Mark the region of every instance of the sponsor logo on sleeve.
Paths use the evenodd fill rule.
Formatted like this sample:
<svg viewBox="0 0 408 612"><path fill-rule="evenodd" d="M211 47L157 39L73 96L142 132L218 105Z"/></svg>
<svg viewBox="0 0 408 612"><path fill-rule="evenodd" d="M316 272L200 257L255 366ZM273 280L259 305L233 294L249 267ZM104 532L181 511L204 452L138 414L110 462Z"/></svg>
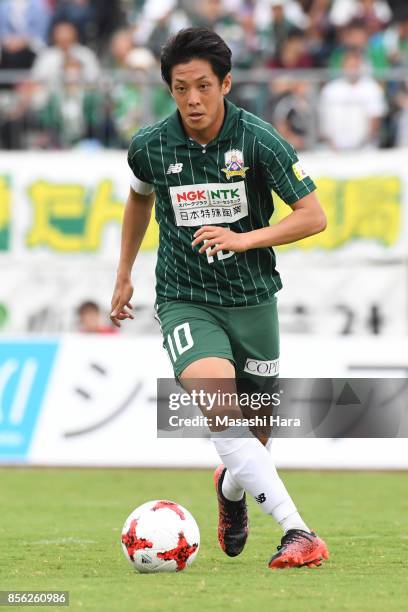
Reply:
<svg viewBox="0 0 408 612"><path fill-rule="evenodd" d="M302 180L308 176L308 175L303 168L300 161L298 161L292 165L292 169L296 177L299 181Z"/></svg>

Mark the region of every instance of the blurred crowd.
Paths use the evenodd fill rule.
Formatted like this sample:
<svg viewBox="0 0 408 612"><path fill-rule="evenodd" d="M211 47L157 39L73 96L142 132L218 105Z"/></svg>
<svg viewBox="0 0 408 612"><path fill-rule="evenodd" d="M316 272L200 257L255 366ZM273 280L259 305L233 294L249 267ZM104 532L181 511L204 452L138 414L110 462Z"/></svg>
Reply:
<svg viewBox="0 0 408 612"><path fill-rule="evenodd" d="M59 149L75 147L127 147L131 136L141 124L161 119L175 108L171 96L158 79L154 86L145 83L153 75L158 75L160 50L166 39L183 27L205 25L214 29L226 40L233 53L235 84L230 96L233 101L269 121L300 150L316 147L343 150L379 147L408 146L408 0L60 0L0 0L0 149ZM253 79L262 69L266 69L263 76ZM14 71L22 71L17 80Z"/></svg>

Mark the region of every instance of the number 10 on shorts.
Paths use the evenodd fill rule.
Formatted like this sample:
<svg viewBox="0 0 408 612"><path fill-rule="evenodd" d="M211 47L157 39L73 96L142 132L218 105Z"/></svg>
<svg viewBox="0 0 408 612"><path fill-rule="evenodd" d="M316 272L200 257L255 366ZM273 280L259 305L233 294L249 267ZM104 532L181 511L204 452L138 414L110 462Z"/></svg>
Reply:
<svg viewBox="0 0 408 612"><path fill-rule="evenodd" d="M187 322L177 326L173 331L173 333L167 336L167 343L174 363L176 362L178 357L188 350L193 347L194 343L191 332L189 323Z"/></svg>

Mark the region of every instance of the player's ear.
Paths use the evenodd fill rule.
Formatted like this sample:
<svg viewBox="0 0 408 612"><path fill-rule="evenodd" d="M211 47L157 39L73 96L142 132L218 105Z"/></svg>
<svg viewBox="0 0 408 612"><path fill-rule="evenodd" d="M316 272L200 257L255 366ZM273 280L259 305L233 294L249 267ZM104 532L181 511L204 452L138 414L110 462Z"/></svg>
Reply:
<svg viewBox="0 0 408 612"><path fill-rule="evenodd" d="M232 78L231 73L228 73L224 78L222 85L222 93L223 95L227 95L230 92L232 84Z"/></svg>

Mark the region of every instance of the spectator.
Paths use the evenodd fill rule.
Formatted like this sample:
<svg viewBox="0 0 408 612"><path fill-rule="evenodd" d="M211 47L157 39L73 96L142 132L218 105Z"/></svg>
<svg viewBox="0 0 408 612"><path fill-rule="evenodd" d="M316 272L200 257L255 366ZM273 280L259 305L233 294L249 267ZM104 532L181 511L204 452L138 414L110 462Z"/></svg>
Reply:
<svg viewBox="0 0 408 612"><path fill-rule="evenodd" d="M344 76L334 80L323 87L320 95L319 106L321 132L324 139L333 150L353 150L378 146L378 138L381 121L386 112L385 96L381 87L373 78L364 75L363 66L363 59L361 53L355 50L348 50L343 57L343 64Z"/></svg>
<svg viewBox="0 0 408 612"><path fill-rule="evenodd" d="M395 145L398 147L408 147L408 84L406 81L401 87L395 98L395 103L397 110L395 117L395 124L396 132Z"/></svg>
<svg viewBox="0 0 408 612"><path fill-rule="evenodd" d="M106 136L110 129L110 109L106 107L107 99L99 88L87 88L83 86L83 72L84 68L79 60L73 56L66 56L64 64L64 71L63 82L57 87L47 90L42 104L37 104L37 120L43 127L48 135L49 141L55 148L65 148L80 145L87 141L106 145L110 143Z"/></svg>
<svg viewBox="0 0 408 612"><path fill-rule="evenodd" d="M118 146L127 147L135 131L141 126L143 118L152 114L152 120L156 120L169 113L173 107L172 98L163 86L145 88L137 83L138 73L143 77L156 66L156 61L151 51L147 48L134 46L132 31L128 29L121 29L114 34L112 38L109 51L108 64L111 68L125 70L131 69L137 72L133 80L124 80L120 77L114 84L112 91L112 113L116 130Z"/></svg>
<svg viewBox="0 0 408 612"><path fill-rule="evenodd" d="M264 112L264 116L265 120L273 124L276 129L298 150L303 150L307 148L310 127L312 122L312 111L310 103L310 87L308 83L294 80L293 78L286 77L274 78L270 83L269 87L271 95L266 105Z"/></svg>
<svg viewBox="0 0 408 612"><path fill-rule="evenodd" d="M283 42L280 50L272 60L268 64L269 67L274 68L286 69L288 70L309 68L313 66L313 61L307 51L305 35L301 30L295 29L291 31Z"/></svg>
<svg viewBox="0 0 408 612"><path fill-rule="evenodd" d="M141 8L140 13L133 21L136 26L136 42L141 45L146 45L154 29L159 22L164 19L170 18L173 14L175 18L175 22L178 22L178 15L184 11L177 11L178 0L160 0L160 3L156 0L146 0ZM182 25L178 29L186 26Z"/></svg>
<svg viewBox="0 0 408 612"><path fill-rule="evenodd" d="M30 69L38 51L45 45L51 14L47 0L1 0L0 5L0 69Z"/></svg>
<svg viewBox="0 0 408 612"><path fill-rule="evenodd" d="M193 3L191 6L190 15L193 26L206 27L214 28L219 23L225 20L228 20L230 16L222 0L203 0L199 3Z"/></svg>
<svg viewBox="0 0 408 612"><path fill-rule="evenodd" d="M227 9L226 4L223 0L203 0L199 3L190 3L190 9L188 13L193 26L208 27L214 29L225 41L231 49L235 66L241 68L246 68L252 66L255 58L254 56L256 49L254 33L255 25L252 18L249 19L248 10L246 16L242 10L231 12ZM251 40L249 47L247 44Z"/></svg>
<svg viewBox="0 0 408 612"><path fill-rule="evenodd" d="M66 22L62 22L55 25L52 32L53 46L45 49L38 55L33 66L32 73L32 77L35 81L51 85L60 83L63 79L65 62L67 57L75 58L82 66L82 75L85 82L95 82L100 74L98 59L92 50L78 43L78 32L73 24Z"/></svg>
<svg viewBox="0 0 408 612"><path fill-rule="evenodd" d="M294 24L287 16L284 10L285 4L284 0L269 0L271 16L270 22L268 26L260 31L260 35L261 47L265 56L269 61L280 56L282 47L289 34L294 28Z"/></svg>
<svg viewBox="0 0 408 612"><path fill-rule="evenodd" d="M4 92L0 99L0 148L11 150L23 150L27 148L32 148L35 144L32 138L35 125L35 113L32 108L33 84L28 81L23 81L12 90L11 89Z"/></svg>
<svg viewBox="0 0 408 612"><path fill-rule="evenodd" d="M103 317L99 306L94 301L85 301L77 308L78 322L78 328L80 332L85 333L110 334L115 334L118 330L110 325L105 324L105 319L107 322L107 317Z"/></svg>
<svg viewBox="0 0 408 612"><path fill-rule="evenodd" d="M95 40L97 34L96 29L96 12L94 4L91 0L58 0L56 9L53 20L53 25L60 22L69 22L76 26L78 33L80 42L88 45Z"/></svg>
<svg viewBox="0 0 408 612"><path fill-rule="evenodd" d="M275 20L277 11L273 9L278 7L283 11L285 18L291 25L301 29L307 28L308 22L308 17L304 9L303 2L299 2L299 0L256 0L254 9L256 25L261 29L267 25Z"/></svg>
<svg viewBox="0 0 408 612"><path fill-rule="evenodd" d="M390 20L392 15L389 5L385 0L334 0L330 13L330 18L333 24L337 27L342 27L354 19L362 19L366 25L370 34L380 30L384 28Z"/></svg>
<svg viewBox="0 0 408 612"><path fill-rule="evenodd" d="M331 0L313 0L308 12L309 22L306 31L307 36L306 39L307 48L315 67L323 67L327 66L329 58L333 50L335 42L335 29L329 18L329 11Z"/></svg>
<svg viewBox="0 0 408 612"><path fill-rule="evenodd" d="M94 8L95 39L89 42L95 48L98 53L103 53L106 49L113 32L126 24L124 2L121 0L91 0ZM137 4L137 0L133 1Z"/></svg>
<svg viewBox="0 0 408 612"><path fill-rule="evenodd" d="M408 7L406 7L404 11L401 10L397 15L394 21L380 37L377 37L379 44L387 56L392 65L402 67L408 67Z"/></svg>
<svg viewBox="0 0 408 612"><path fill-rule="evenodd" d="M186 14L183 11L178 10L174 11L169 11L158 19L151 32L146 44L154 54L157 59L159 60L162 47L169 38L177 33L181 29L189 26L190 23ZM140 37L136 37L139 41Z"/></svg>
<svg viewBox="0 0 408 612"><path fill-rule="evenodd" d="M392 13L387 2L383 0L358 0L357 5L356 14L357 18L361 18L367 23L370 33L373 34L384 29L388 24L392 17Z"/></svg>
<svg viewBox="0 0 408 612"><path fill-rule="evenodd" d="M239 15L236 22L225 33L224 38L229 40L228 44L232 50L235 66L241 68L247 69L253 67L262 67L264 63L260 47L259 33L257 29L254 17L254 12L250 6L246 6Z"/></svg>
<svg viewBox="0 0 408 612"><path fill-rule="evenodd" d="M109 68L126 70L141 67L146 70L154 69L157 65L153 53L146 47L136 47L134 43L132 30L127 28L123 28L116 31L113 35L110 42L107 63Z"/></svg>
<svg viewBox="0 0 408 612"><path fill-rule="evenodd" d="M354 49L362 54L365 64L368 69L372 69L380 71L389 67L389 62L386 54L381 45L377 44L372 40L370 40L370 33L364 21L360 19L355 19L340 30L340 43L334 50L329 60L329 66L334 69L339 70L342 64L345 53L350 49Z"/></svg>

